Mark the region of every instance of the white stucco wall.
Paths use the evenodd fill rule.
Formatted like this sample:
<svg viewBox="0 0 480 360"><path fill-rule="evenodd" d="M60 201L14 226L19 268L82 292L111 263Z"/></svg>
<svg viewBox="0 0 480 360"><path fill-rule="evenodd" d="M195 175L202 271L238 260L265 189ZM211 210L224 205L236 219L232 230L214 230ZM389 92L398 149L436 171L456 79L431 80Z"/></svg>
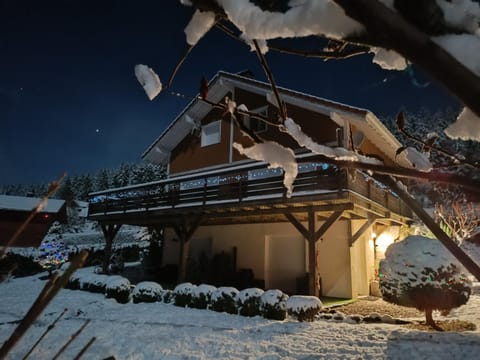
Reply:
<svg viewBox="0 0 480 360"><path fill-rule="evenodd" d="M325 296L351 298L352 292L350 258L350 251L347 234L347 228L348 221L336 221L317 243L318 260L318 266L321 279L321 293ZM316 226L321 226L321 223Z"/></svg>
<svg viewBox="0 0 480 360"><path fill-rule="evenodd" d="M272 280L273 285L272 276L265 271L271 262L268 258L269 244L281 244L287 238L291 238L294 249L281 246L275 250L274 254L283 258L300 277L308 271L308 257L306 244L297 230L289 223L276 223L274 224L231 225L200 227L193 235L190 244L191 254L198 253L197 243L201 242L204 247L211 248L211 255L224 251L230 253L233 247L237 247L237 269L248 268L253 270L255 278L267 280L266 287L270 287L267 281ZM322 295L336 297L352 297L353 293L352 288L351 250L348 243L348 220L335 223L317 243L318 267L321 279ZM177 237L173 231L168 230L165 237L166 241L162 265L178 263L179 251L178 243L170 240ZM322 222L317 222L317 229L321 226ZM298 256L303 251L303 260ZM290 256L293 251L296 255L294 257ZM291 279L298 277L296 273ZM299 271L304 267L304 272Z"/></svg>

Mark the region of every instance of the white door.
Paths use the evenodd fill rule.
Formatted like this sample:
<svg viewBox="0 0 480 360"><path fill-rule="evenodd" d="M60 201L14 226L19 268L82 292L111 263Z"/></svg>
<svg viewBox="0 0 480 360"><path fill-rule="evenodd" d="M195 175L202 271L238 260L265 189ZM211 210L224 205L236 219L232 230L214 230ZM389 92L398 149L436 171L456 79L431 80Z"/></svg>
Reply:
<svg viewBox="0 0 480 360"><path fill-rule="evenodd" d="M296 289L296 284L297 278L305 276L306 271L305 250L306 252L305 241L302 236L266 236L265 247L265 285L267 289L279 289L285 292L294 293Z"/></svg>

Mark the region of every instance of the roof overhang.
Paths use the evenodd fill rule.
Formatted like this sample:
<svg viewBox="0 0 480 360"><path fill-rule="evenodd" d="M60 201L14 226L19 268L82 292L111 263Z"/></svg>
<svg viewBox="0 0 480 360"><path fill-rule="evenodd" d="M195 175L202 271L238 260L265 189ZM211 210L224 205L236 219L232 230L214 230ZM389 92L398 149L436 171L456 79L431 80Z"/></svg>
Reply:
<svg viewBox="0 0 480 360"><path fill-rule="evenodd" d="M279 87L279 92L284 102L331 117L331 113L336 113L342 119L346 120L357 128L392 160L402 166L411 167L411 163L407 160L405 152L396 157L396 152L402 145L374 114L370 111L284 88ZM192 121L185 120L187 116L198 122L210 112L213 107L200 100L197 95L142 155L143 160L157 164L167 164L171 151L192 131L193 126ZM219 71L209 84L209 100L216 103L221 101L224 96L235 88L239 88L266 97L271 91L270 84L238 75ZM344 121L338 119L334 121L340 126L344 126Z"/></svg>

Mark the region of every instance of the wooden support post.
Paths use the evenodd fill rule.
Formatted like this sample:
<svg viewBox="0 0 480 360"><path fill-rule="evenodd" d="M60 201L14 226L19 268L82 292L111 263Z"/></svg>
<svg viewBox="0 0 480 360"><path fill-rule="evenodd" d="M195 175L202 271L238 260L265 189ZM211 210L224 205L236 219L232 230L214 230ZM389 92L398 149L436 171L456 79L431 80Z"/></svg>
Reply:
<svg viewBox="0 0 480 360"><path fill-rule="evenodd" d="M317 269L317 264L316 243L326 232L341 216L344 210L340 210L333 212L317 231L316 228L316 217L315 212L311 207L308 211L308 229L304 227L296 217L290 213L284 213L286 217L292 224L304 237L308 243L308 258L309 262L308 277L309 294L315 296L320 296L319 281Z"/></svg>
<svg viewBox="0 0 480 360"><path fill-rule="evenodd" d="M123 224L101 224L101 228L104 235L105 242L104 253L104 257L102 265L102 270L106 275L109 271L109 267L112 254L113 250L113 245L114 239L122 225Z"/></svg>
<svg viewBox="0 0 480 360"><path fill-rule="evenodd" d="M388 176L375 174L374 178L391 188L405 203L424 223L432 232L437 238L451 253L466 269L480 281L480 266L473 261L440 227L415 199L408 194L398 185L394 179Z"/></svg>
<svg viewBox="0 0 480 360"><path fill-rule="evenodd" d="M319 286L317 270L316 244L315 233L316 223L315 214L313 210L309 210L308 215L308 247L309 269L308 283L309 285L309 294L315 296L319 296Z"/></svg>
<svg viewBox="0 0 480 360"><path fill-rule="evenodd" d="M174 227L175 232L179 238L180 246L178 277L178 283L185 282L186 276L187 262L189 250L189 241L193 234L196 230L200 224L201 218L194 219L190 224L186 219L180 224Z"/></svg>

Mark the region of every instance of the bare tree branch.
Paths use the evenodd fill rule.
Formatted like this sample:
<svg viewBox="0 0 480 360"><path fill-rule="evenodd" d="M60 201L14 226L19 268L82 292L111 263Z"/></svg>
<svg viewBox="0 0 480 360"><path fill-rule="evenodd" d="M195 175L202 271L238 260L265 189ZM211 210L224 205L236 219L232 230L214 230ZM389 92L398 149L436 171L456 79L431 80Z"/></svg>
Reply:
<svg viewBox="0 0 480 360"><path fill-rule="evenodd" d="M66 284L71 275L79 268L82 267L88 255L88 251L82 250L78 255L73 258L70 265L64 273L60 277L57 271L47 283L20 323L15 329L9 338L5 341L0 349L0 359L4 359L15 345L21 338L51 301Z"/></svg>
<svg viewBox="0 0 480 360"><path fill-rule="evenodd" d="M314 51L310 51L288 48L271 44L267 44L270 51L275 51L281 53L311 58L319 58L325 60L329 60L334 59L338 60L343 59L347 59L359 55L367 54L369 51L369 46L353 45L349 44L348 46L333 50ZM233 31L223 24L219 22L215 26L230 37L244 44L248 44Z"/></svg>
<svg viewBox="0 0 480 360"><path fill-rule="evenodd" d="M273 75L263 54L260 49L257 40L253 39L253 43L255 47L256 52L261 64L264 71L268 79L277 102L278 107L280 112L282 123L287 119L287 114L285 105L283 101L281 100L278 89L275 82Z"/></svg>
<svg viewBox="0 0 480 360"><path fill-rule="evenodd" d="M479 169L480 167L480 163L477 161L472 161L468 159L464 159L460 158L456 155L449 152L433 144L431 145L426 143L425 140L419 138L408 132L408 131L404 129L400 130L403 135L412 140L418 143L423 145L425 148L429 148L434 151L447 157L448 157L455 162L455 165L463 164L471 167Z"/></svg>
<svg viewBox="0 0 480 360"><path fill-rule="evenodd" d="M393 49L413 63L417 65L443 84L448 90L480 117L480 77L468 69L449 53L438 45L425 33L421 31L402 17L398 12L393 11L377 0L333 0L344 9L347 15L363 24L367 30L369 38L375 39L378 44L387 49Z"/></svg>
<svg viewBox="0 0 480 360"><path fill-rule="evenodd" d="M188 57L191 51L194 47L195 46L191 45L187 48L187 50L183 56L177 63L169 79L166 87L167 89L170 88L177 73L180 68L184 62Z"/></svg>

